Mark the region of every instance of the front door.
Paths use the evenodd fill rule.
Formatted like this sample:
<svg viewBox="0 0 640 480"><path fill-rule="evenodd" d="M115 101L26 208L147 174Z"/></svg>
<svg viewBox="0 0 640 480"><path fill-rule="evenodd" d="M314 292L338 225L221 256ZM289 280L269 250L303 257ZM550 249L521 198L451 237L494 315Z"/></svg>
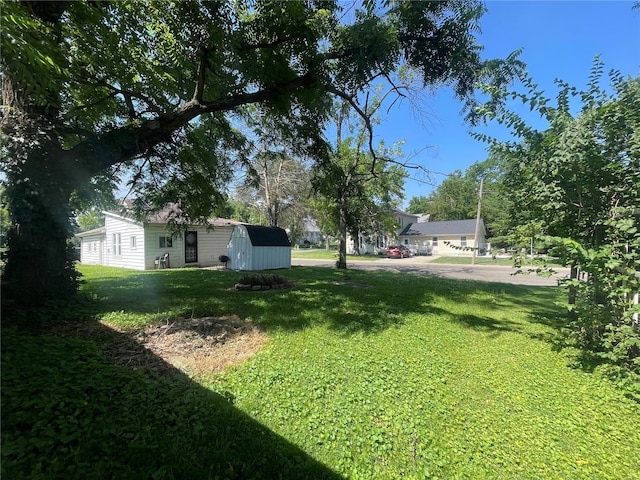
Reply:
<svg viewBox="0 0 640 480"><path fill-rule="evenodd" d="M197 234L197 231L187 231L185 234L185 263L194 263L198 262Z"/></svg>

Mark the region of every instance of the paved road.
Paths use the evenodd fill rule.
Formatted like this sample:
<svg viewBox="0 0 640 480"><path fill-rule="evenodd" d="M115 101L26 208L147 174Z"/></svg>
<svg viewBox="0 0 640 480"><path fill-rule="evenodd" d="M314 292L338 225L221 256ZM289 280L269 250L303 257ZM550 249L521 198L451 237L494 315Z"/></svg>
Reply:
<svg viewBox="0 0 640 480"><path fill-rule="evenodd" d="M569 269L563 268L556 268L557 273L549 278L540 277L534 274L528 275L512 275L515 269L503 266L438 264L430 263L434 257L414 257L403 259L382 259L374 261L348 261L348 268L370 270L398 271L407 273L427 275L446 278L453 278L505 283L520 285L543 286L556 286L559 279L568 277ZM309 266L334 267L336 261L292 258L292 265L299 266Z"/></svg>

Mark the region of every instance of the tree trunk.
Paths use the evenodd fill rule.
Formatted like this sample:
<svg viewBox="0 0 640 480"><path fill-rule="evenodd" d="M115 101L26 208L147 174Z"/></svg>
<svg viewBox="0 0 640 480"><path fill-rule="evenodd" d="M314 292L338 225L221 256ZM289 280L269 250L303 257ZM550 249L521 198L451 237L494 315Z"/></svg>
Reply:
<svg viewBox="0 0 640 480"><path fill-rule="evenodd" d="M11 224L7 239L8 255L4 273L3 304L6 313L14 313L29 307L49 306L57 302L67 302L77 290L79 276L75 269L72 246L67 242L72 234L69 200L73 186L72 173L65 167L62 152L53 142L43 142L39 146L18 152L14 148L8 147L12 160L7 173L8 185L6 191L8 200ZM51 153L57 150L58 156ZM38 321L33 318L26 321ZM20 162L21 156L26 161Z"/></svg>
<svg viewBox="0 0 640 480"><path fill-rule="evenodd" d="M576 303L577 291L576 287L572 285L569 287L568 296L568 304L572 307L574 307ZM578 276L578 268L575 261L572 261L570 268L570 280L575 280ZM576 312L571 308L568 313L568 317L570 321L574 321L577 317Z"/></svg>
<svg viewBox="0 0 640 480"><path fill-rule="evenodd" d="M69 200L74 187L90 178L63 149L55 126L59 118L59 103L57 94L61 91L60 79L53 77L47 80L47 87L53 94L42 105L26 98L19 79L4 72L2 79L2 95L5 112L2 122L6 150L3 165L7 182L6 195L11 226L7 233L8 254L3 277L2 294L3 316L14 317L21 322L36 323L41 319L42 314L28 315L39 307L49 307L58 302L67 303L77 290L79 274L75 270L73 250L68 241L72 234ZM56 33L65 7L64 2L31 2L26 4L33 15L54 26Z"/></svg>
<svg viewBox="0 0 640 480"><path fill-rule="evenodd" d="M338 205L339 211L339 247L338 260L336 266L339 269L347 269L346 247L347 229L346 209L345 205L345 201L344 197L341 197Z"/></svg>

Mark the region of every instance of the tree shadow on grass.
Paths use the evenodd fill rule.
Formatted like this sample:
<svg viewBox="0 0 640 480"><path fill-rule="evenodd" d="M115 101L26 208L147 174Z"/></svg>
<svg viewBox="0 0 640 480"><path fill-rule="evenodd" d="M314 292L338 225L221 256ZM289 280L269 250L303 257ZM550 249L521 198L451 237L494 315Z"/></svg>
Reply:
<svg viewBox="0 0 640 480"><path fill-rule="evenodd" d="M165 311L176 317L236 315L243 319L249 319L265 329L301 330L315 323L321 323L339 331L372 333L403 324L407 315L415 313L440 313L455 316L446 311L434 312L433 306L437 297L444 297L465 303L497 309L501 307L520 309L531 312L531 322L557 327L558 308L554 303L558 295L552 287L527 287L504 284L429 277L411 274L356 270L342 271L324 268L296 267L292 271L278 272L296 284L294 288L286 290L248 292L229 290L241 273L228 271L194 270L180 270L138 273L92 280L85 291L95 297L84 311L86 316L98 317L120 311L124 314L142 314L162 320L174 320L166 317ZM516 325L492 317L486 319L484 329L516 329Z"/></svg>
<svg viewBox="0 0 640 480"><path fill-rule="evenodd" d="M343 478L299 448L251 418L234 406L232 397L216 394L202 387L125 335L96 322L73 327L62 334L34 334L5 329L2 336L2 478L165 479L251 478L336 479ZM120 354L112 356L115 348Z"/></svg>

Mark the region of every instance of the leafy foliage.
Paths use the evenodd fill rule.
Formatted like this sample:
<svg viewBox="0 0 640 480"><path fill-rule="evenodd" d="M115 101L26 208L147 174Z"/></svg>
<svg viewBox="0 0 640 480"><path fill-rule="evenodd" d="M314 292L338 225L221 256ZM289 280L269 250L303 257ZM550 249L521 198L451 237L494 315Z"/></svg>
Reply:
<svg viewBox="0 0 640 480"><path fill-rule="evenodd" d="M538 112L547 120L549 128L541 132L531 128L517 114L502 108L484 110L485 114L512 128L519 142L494 143L494 148L511 161L507 181L514 200L513 217L531 225L533 219L558 245L554 250L572 269L572 277L562 284L568 289L569 320L567 330L571 342L622 368L637 379L640 372L640 325L637 320L640 264L640 238L637 233L640 227L640 135L640 77L624 79L619 72L611 71L609 77L614 94L607 94L601 86L603 63L596 58L585 91L580 91L558 80L559 91L555 108L530 79L524 81L529 94L510 94ZM570 100L577 96L582 105L574 118Z"/></svg>
<svg viewBox="0 0 640 480"><path fill-rule="evenodd" d="M261 274L249 274L241 277L238 281L239 284L248 285L272 286L275 285L289 285L291 282L284 277L280 275L275 274L271 275Z"/></svg>
<svg viewBox="0 0 640 480"><path fill-rule="evenodd" d="M378 96L372 103L364 118L360 117L352 118L352 106L347 101L336 105L334 113L336 124L336 144L331 157L313 177L314 189L319 195L314 204L315 209L319 214L319 221L324 231L334 233L339 242L339 258L337 262L337 268L347 268L346 259L346 247L347 233L353 238L358 238L359 234L377 235L394 230L394 225L390 213L403 196L403 188L406 172L401 163L402 154L400 142L389 148L381 141L375 151L371 151L371 144L366 148L368 130L367 125L374 117L382 104Z"/></svg>

